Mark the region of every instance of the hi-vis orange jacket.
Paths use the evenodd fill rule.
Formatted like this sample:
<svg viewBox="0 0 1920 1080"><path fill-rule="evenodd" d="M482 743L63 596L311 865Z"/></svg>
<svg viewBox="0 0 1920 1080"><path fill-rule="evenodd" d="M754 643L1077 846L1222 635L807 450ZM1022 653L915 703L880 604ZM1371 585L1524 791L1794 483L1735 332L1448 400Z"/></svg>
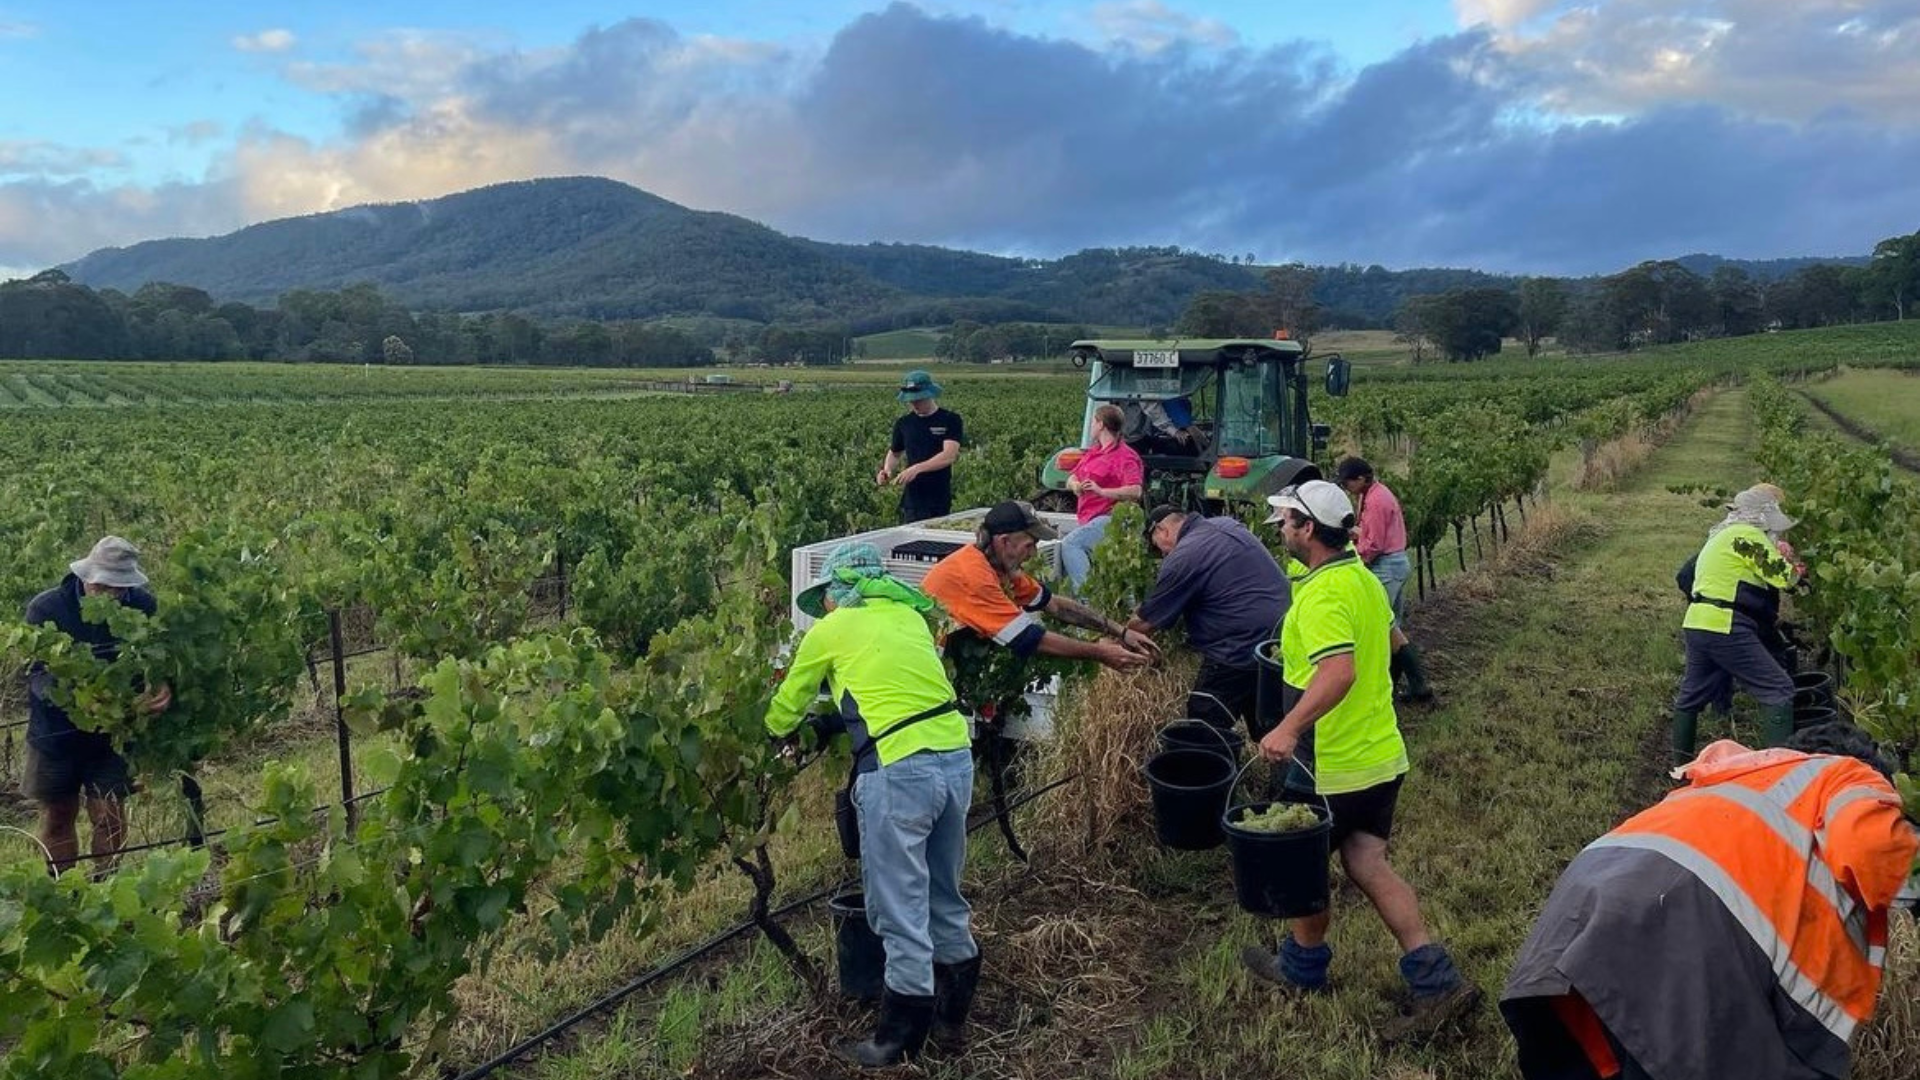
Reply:
<svg viewBox="0 0 1920 1080"><path fill-rule="evenodd" d="M1522 1067L1531 1075L1572 1075L1526 1070L1545 1043L1531 1027L1567 1013L1528 1006L1574 993L1638 1065L1661 1079L1845 1077L1849 1067L1849 1040L1873 1012L1881 981L1890 907L1906 885L1920 839L1903 816L1896 792L1880 774L1856 759L1776 749L1757 751L1720 741L1687 768L1688 785L1591 844L1568 866L1517 960L1501 1005L1521 1044ZM1603 1041L1581 1039L1589 1059L1607 1057Z"/></svg>

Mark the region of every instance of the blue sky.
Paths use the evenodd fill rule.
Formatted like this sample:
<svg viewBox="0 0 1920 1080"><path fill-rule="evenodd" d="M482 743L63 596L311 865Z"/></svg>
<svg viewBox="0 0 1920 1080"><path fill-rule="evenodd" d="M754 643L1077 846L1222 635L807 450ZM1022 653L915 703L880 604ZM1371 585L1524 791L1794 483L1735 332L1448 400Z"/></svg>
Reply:
<svg viewBox="0 0 1920 1080"><path fill-rule="evenodd" d="M790 232L840 241L903 240L1045 256L1107 244L1154 243L1288 259L1580 274L1700 249L1747 257L1866 252L1878 238L1920 228L1920 109L1920 0L1352 0L1339 4L1301 0L952 0L911 4L721 0L626 7L576 0L536 4L62 4L0 0L0 132L0 277L154 236L218 234L260 220L374 201L424 198L507 179L585 173L612 176L694 207L740 213Z"/></svg>

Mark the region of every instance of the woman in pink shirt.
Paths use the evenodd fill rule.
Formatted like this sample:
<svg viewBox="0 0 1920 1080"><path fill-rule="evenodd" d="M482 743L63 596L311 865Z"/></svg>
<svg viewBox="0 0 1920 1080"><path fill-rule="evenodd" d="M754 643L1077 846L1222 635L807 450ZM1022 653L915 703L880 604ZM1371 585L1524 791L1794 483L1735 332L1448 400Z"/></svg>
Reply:
<svg viewBox="0 0 1920 1080"><path fill-rule="evenodd" d="M1363 459L1349 456L1336 466L1336 480L1358 503L1354 546L1360 558L1381 582L1387 593L1394 616L1393 648L1391 669L1396 685L1404 673L1408 682L1404 697L1415 702L1432 699L1420 651L1404 635L1404 586L1413 569L1407 552L1407 532L1402 508L1393 492L1375 478L1371 465Z"/></svg>
<svg viewBox="0 0 1920 1080"><path fill-rule="evenodd" d="M1072 588L1077 591L1084 583L1091 566L1092 550L1104 536L1113 506L1120 501L1141 501L1145 468L1140 456L1119 437L1125 416L1118 406L1108 403L1094 410L1095 441L1071 472L1067 487L1078 496L1076 517L1079 525L1061 541L1061 565Z"/></svg>

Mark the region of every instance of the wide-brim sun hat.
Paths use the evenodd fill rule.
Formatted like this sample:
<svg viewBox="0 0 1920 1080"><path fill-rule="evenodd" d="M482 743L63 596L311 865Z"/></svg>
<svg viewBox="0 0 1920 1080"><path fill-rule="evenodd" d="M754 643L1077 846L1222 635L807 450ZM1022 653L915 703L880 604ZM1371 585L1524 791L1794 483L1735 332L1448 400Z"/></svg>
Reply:
<svg viewBox="0 0 1920 1080"><path fill-rule="evenodd" d="M130 542L118 536L107 536L100 539L85 558L69 563L69 570L84 583L116 588L135 588L145 586L149 580L138 564L139 549Z"/></svg>
<svg viewBox="0 0 1920 1080"><path fill-rule="evenodd" d="M1780 505L1780 489L1775 485L1761 484L1742 491L1728 504L1727 509L1756 524L1766 532L1778 534L1788 531L1797 524L1797 520L1785 514Z"/></svg>
<svg viewBox="0 0 1920 1080"><path fill-rule="evenodd" d="M886 571L878 548L871 543L855 541L841 544L831 551L822 566L819 580L800 593L795 602L797 607L806 615L818 619L828 614L825 604L826 594L837 584L847 584L862 577L879 577L885 575Z"/></svg>
<svg viewBox="0 0 1920 1080"><path fill-rule="evenodd" d="M915 369L902 378L898 393L898 400L903 403L940 397L943 390L928 371Z"/></svg>

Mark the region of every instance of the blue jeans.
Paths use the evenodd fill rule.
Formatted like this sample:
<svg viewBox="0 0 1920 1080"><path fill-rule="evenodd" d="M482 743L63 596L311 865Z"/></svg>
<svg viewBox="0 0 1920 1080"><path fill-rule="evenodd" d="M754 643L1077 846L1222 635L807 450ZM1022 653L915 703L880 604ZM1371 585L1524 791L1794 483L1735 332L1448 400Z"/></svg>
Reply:
<svg viewBox="0 0 1920 1080"><path fill-rule="evenodd" d="M970 931L970 909L959 888L966 854L966 818L972 797L973 765L969 749L940 752L924 751L857 777L853 797L859 812L863 885L868 922L885 943L885 985L896 994L926 996L934 994L933 964L956 964L977 955L978 947Z"/></svg>
<svg viewBox="0 0 1920 1080"><path fill-rule="evenodd" d="M1404 607L1403 600L1404 586L1412 571L1411 562L1406 552L1402 551L1378 556L1369 568L1386 589L1396 625L1404 622Z"/></svg>
<svg viewBox="0 0 1920 1080"><path fill-rule="evenodd" d="M1062 540L1059 547L1062 569L1072 588L1077 592L1083 585L1090 571L1092 552L1104 537L1111 515L1101 515L1069 532Z"/></svg>

